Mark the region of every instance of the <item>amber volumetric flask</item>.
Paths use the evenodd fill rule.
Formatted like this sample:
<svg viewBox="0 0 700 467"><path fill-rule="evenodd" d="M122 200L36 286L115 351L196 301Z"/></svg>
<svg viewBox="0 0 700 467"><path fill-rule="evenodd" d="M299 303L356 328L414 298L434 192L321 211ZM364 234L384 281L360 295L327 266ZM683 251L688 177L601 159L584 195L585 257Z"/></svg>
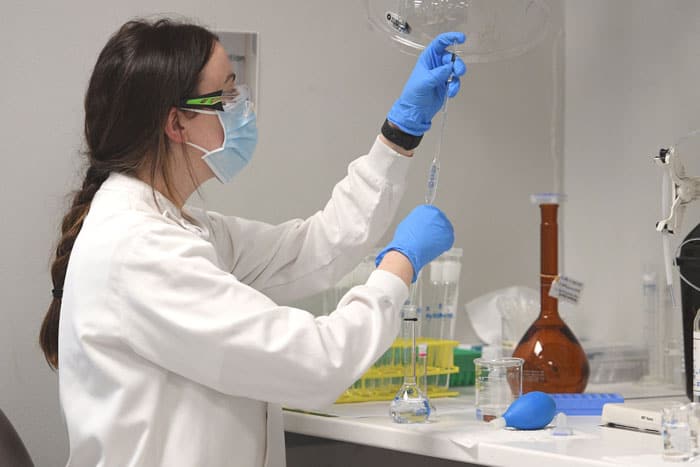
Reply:
<svg viewBox="0 0 700 467"><path fill-rule="evenodd" d="M513 357L523 358L522 392L540 391L550 393L582 393L586 387L589 375L589 365L585 354L578 340L558 314L558 300L549 295L551 284L558 274L558 234L557 215L559 195L536 195L532 199L540 205L541 215L541 272L540 276L541 298L541 309L538 317L525 333L513 352Z"/></svg>

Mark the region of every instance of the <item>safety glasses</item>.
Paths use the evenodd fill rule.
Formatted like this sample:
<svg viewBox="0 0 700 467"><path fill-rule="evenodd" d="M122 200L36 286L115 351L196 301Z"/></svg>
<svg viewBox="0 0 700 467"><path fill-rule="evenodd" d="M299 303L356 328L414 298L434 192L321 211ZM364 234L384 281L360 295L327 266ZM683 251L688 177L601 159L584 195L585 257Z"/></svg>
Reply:
<svg viewBox="0 0 700 467"><path fill-rule="evenodd" d="M225 111L243 103L250 105L250 92L247 85L238 85L230 90L220 90L210 93L183 99L179 104L179 108L191 110Z"/></svg>

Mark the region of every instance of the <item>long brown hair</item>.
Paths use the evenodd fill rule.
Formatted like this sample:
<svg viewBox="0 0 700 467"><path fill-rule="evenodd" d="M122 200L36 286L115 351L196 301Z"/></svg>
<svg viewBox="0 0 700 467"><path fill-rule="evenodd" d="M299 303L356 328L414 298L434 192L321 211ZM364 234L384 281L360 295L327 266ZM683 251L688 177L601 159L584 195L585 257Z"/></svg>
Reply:
<svg viewBox="0 0 700 467"><path fill-rule="evenodd" d="M169 142L164 132L164 127L168 113L181 99L192 95L196 92L202 70L212 54L217 38L213 33L199 26L161 19L156 21L136 20L127 22L109 40L99 55L89 83L85 99L85 132L87 168L82 187L73 194L72 204L62 221L61 232L51 269L53 285L53 298L42 324L40 334L40 344L49 365L58 369L58 330L63 286L73 245L80 231L95 194L111 172L131 174L141 167L149 168L152 185L158 173L162 176L167 190L172 192L169 177Z"/></svg>

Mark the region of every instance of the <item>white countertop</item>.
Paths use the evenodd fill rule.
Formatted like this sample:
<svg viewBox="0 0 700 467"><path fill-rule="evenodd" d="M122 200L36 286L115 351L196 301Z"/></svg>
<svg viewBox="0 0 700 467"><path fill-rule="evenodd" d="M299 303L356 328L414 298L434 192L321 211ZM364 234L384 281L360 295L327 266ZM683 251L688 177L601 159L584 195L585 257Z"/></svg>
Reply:
<svg viewBox="0 0 700 467"><path fill-rule="evenodd" d="M541 467L578 466L657 466L674 464L661 460L662 445L660 435L600 426L600 417L568 416L569 424L575 432L571 437L556 437L551 434L551 428L533 431L494 430L482 422L475 420L472 388L467 388L460 397L434 400L439 418L433 423L406 425L393 423L388 413L389 402L334 405L322 411L326 416L289 411L285 411L285 431L458 461L507 466L511 465ZM661 386L644 386L637 384L612 385L589 387L587 392L619 392L628 400L646 397L673 397L687 400L680 389Z"/></svg>

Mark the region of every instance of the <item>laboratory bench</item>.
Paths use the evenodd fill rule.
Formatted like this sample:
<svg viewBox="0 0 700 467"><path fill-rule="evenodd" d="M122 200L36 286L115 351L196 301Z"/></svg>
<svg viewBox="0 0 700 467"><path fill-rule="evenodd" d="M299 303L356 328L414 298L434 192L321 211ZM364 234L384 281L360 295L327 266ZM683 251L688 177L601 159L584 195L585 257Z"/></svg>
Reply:
<svg viewBox="0 0 700 467"><path fill-rule="evenodd" d="M433 401L437 409L437 420L431 423L406 425L394 423L388 414L389 402L373 402L354 404L337 404L314 413L288 410L283 413L287 442L288 467L305 466L324 466L331 467L357 465L371 467L375 465L411 467L417 466L450 467L460 465L478 465L538 467L631 466L657 466L679 464L663 461L661 435L601 426L601 416L568 416L568 424L574 430L571 436L553 436L550 428L535 431L495 430L475 419L473 387L461 388L459 397L437 399ZM587 392L609 393L613 392L621 394L629 401L664 399L687 402L682 388L660 385L643 385L639 383L620 383L605 385L589 385Z"/></svg>

